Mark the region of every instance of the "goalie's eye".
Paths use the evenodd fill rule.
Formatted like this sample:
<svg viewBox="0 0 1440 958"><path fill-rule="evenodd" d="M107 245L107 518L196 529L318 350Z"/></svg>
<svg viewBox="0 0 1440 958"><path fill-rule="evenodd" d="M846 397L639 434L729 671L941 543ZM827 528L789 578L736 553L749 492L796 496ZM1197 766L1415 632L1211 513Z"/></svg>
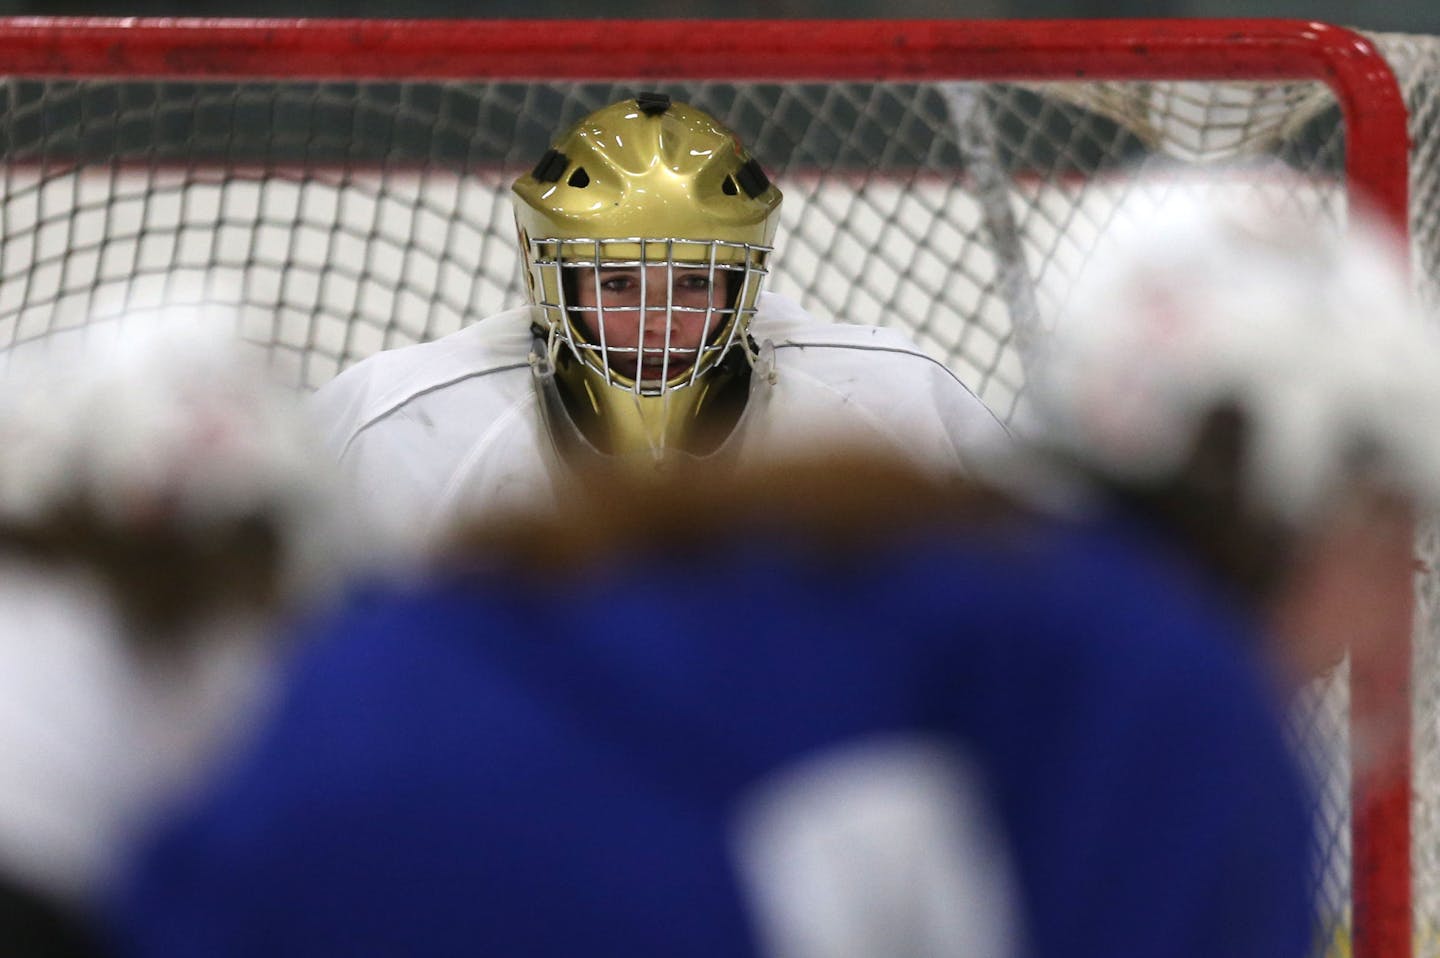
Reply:
<svg viewBox="0 0 1440 958"><path fill-rule="evenodd" d="M603 291L616 294L638 291L641 285L638 277L628 273L603 274L598 285Z"/></svg>
<svg viewBox="0 0 1440 958"><path fill-rule="evenodd" d="M675 289L690 292L704 292L712 286L708 272L704 273L685 273L677 276L674 285Z"/></svg>

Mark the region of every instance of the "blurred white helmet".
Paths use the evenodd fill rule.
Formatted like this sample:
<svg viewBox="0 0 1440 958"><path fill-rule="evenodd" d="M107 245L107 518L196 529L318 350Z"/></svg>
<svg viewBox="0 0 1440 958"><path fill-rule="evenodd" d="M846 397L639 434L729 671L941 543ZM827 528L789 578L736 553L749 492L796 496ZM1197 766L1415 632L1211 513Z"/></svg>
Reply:
<svg viewBox="0 0 1440 958"><path fill-rule="evenodd" d="M256 516L267 517L281 534L288 590L306 589L327 577L334 559L333 486L301 410L299 396L269 377L260 348L237 339L234 317L214 306L186 306L121 317L68 333L11 360L0 385L0 524L22 528L43 522L60 510L81 508L116 530L142 531L163 526L201 536L208 527Z"/></svg>
<svg viewBox="0 0 1440 958"><path fill-rule="evenodd" d="M1210 413L1229 406L1241 414L1249 427L1242 484L1254 507L1293 526L1303 525L1354 478L1363 452L1365 474L1427 504L1440 504L1440 342L1412 301L1404 251L1391 234L1353 211L1348 231L1303 208L1304 183L1275 184L1289 199L1281 205L1256 200L1254 190L1227 190L1222 182L1168 184L1159 191L1139 191L1118 208L1115 231L1103 242L1035 365L1034 400L1049 441L1060 446L1087 468L1122 483L1161 479L1182 467Z"/></svg>

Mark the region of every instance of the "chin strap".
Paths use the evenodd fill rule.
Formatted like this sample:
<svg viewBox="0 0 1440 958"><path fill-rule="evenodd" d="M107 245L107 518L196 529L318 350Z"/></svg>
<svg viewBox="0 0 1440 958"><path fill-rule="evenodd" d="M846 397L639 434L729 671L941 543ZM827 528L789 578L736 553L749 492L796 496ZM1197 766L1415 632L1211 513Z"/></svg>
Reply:
<svg viewBox="0 0 1440 958"><path fill-rule="evenodd" d="M704 457L714 454L732 433L749 398L751 344L737 344L699 381L682 389L666 389L659 395L642 395L610 385L573 356L558 337L536 325L529 359L544 423L559 459L572 467L588 468L625 462L644 468L657 468L677 455Z"/></svg>

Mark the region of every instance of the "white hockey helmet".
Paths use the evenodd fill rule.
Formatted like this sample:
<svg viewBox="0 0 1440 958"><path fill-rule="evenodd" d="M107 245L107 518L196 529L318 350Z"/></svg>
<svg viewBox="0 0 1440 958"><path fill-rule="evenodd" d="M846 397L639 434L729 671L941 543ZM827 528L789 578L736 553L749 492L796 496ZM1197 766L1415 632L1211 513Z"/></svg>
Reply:
<svg viewBox="0 0 1440 958"><path fill-rule="evenodd" d="M190 304L117 317L65 333L9 358L0 387L0 523L20 529L44 524L63 510L80 508L114 530L142 532L162 527L203 537L208 529L250 517L266 517L282 537L283 591L296 596L329 582L335 558L334 485L313 441L296 393L270 378L261 349L237 338L235 315L224 307Z"/></svg>
<svg viewBox="0 0 1440 958"><path fill-rule="evenodd" d="M1248 428L1241 485L1252 507L1294 528L1303 527L1354 479L1358 470L1422 504L1440 505L1440 341L1413 301L1402 246L1377 221L1352 209L1347 227L1296 198L1318 194L1312 183L1271 183L1280 205L1258 200L1256 177L1275 178L1272 171L1233 174L1212 180L1153 183L1135 192L1116 210L1114 230L1103 242L1034 366L1033 397L1047 439L1086 467L1119 482L1158 481L1182 467L1210 413L1228 407L1243 415Z"/></svg>

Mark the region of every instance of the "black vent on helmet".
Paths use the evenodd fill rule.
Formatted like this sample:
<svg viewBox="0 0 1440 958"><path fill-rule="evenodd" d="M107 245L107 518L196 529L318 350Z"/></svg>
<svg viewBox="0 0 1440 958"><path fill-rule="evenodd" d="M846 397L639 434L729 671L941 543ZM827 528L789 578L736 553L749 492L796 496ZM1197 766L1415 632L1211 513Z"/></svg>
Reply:
<svg viewBox="0 0 1440 958"><path fill-rule="evenodd" d="M738 189L733 178L727 175L722 183L722 192L727 195L732 196L738 195Z"/></svg>
<svg viewBox="0 0 1440 958"><path fill-rule="evenodd" d="M541 158L531 173L537 181L546 183L558 181L568 164L568 159L564 154L554 149L549 149Z"/></svg>
<svg viewBox="0 0 1440 958"><path fill-rule="evenodd" d="M589 185L590 179L586 170L582 167L577 167L568 179L567 184L572 187L579 188L584 188Z"/></svg>
<svg viewBox="0 0 1440 958"><path fill-rule="evenodd" d="M758 162L752 157L745 162L734 175L735 180L750 198L754 199L766 191L770 185L770 181Z"/></svg>
<svg viewBox="0 0 1440 958"><path fill-rule="evenodd" d="M636 96L636 103L641 112L647 116L658 116L668 111L672 103L670 96L664 93L652 92L642 92Z"/></svg>

